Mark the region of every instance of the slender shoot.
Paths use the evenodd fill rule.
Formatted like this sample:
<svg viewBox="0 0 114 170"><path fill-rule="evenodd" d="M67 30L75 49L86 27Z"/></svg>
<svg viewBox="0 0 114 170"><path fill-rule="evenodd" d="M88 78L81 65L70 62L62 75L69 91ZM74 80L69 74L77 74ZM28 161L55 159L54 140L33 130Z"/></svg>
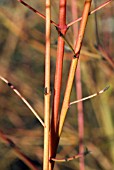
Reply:
<svg viewBox="0 0 114 170"><path fill-rule="evenodd" d="M70 106L79 102L87 100L96 96L103 93L107 90L108 90L110 86L106 86L106 87L98 92L91 95L87 97L85 97L81 99L71 102L70 102L69 106Z"/></svg>
<svg viewBox="0 0 114 170"><path fill-rule="evenodd" d="M66 39L65 35L61 34L63 33L57 28L59 27L56 27L57 30L59 35L61 36L59 37L62 37L64 41L65 41L69 48L74 54L75 56L75 52L74 49L67 39Z"/></svg>
<svg viewBox="0 0 114 170"><path fill-rule="evenodd" d="M80 157L85 156L91 152L92 151L90 151L86 148L85 152L83 153L78 154L71 157L66 158L68 157L62 159L52 158L51 157L51 161L62 163L60 162L67 162L71 161L75 159L82 158Z"/></svg>
<svg viewBox="0 0 114 170"><path fill-rule="evenodd" d="M44 102L44 108L45 106L44 113L45 116L44 117L46 128L44 128L44 155L43 166L43 170L49 170L49 138L50 122L50 94L51 96L50 89L50 57L51 53L50 48L51 36L50 38L51 34L51 24L50 20L51 16L51 4L50 0L46 0L46 41L45 58L45 85Z"/></svg>
<svg viewBox="0 0 114 170"><path fill-rule="evenodd" d="M22 0L18 0L18 1L31 10L45 20L46 18L46 16L41 13L26 3ZM58 26L55 22L50 19L50 21L54 26L58 27Z"/></svg>
<svg viewBox="0 0 114 170"><path fill-rule="evenodd" d="M101 9L107 5L112 2L112 0L108 0L110 1L107 1L95 9L90 12L89 15L90 15L96 12ZM67 28L68 28L74 24L82 20L82 17L79 18L73 21L68 24L67 23Z"/></svg>
<svg viewBox="0 0 114 170"><path fill-rule="evenodd" d="M17 95L24 103L31 111L40 122L42 125L43 126L45 127L45 124L44 123L38 114L28 102L16 88L15 86L6 79L0 75L0 79L8 85Z"/></svg>

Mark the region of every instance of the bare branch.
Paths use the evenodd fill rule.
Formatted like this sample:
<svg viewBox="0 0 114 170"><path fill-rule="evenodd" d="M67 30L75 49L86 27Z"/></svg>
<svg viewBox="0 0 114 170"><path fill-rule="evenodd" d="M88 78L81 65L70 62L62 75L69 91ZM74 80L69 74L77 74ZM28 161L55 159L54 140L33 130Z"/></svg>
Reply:
<svg viewBox="0 0 114 170"><path fill-rule="evenodd" d="M90 15L101 9L107 5L112 2L112 0L108 0L110 1L107 1L95 9L88 14ZM81 17L77 19L68 24L67 23L67 28L68 28L74 24L82 20L82 17Z"/></svg>
<svg viewBox="0 0 114 170"><path fill-rule="evenodd" d="M58 162L66 162L71 161L75 159L77 159L83 156L85 156L91 152L92 151L90 151L86 148L85 152L80 154L78 154L68 158L59 159L55 158L51 158L51 161Z"/></svg>
<svg viewBox="0 0 114 170"><path fill-rule="evenodd" d="M42 125L43 126L45 127L45 124L44 123L37 113L33 108L28 102L21 94L15 87L16 86L12 86L14 85L12 84L6 79L0 75L0 79L8 85L18 96L19 98L20 96L20 98L25 104L32 112L35 116L40 122Z"/></svg>
<svg viewBox="0 0 114 170"><path fill-rule="evenodd" d="M103 93L104 92L109 89L110 86L106 86L105 88L98 92L94 94L87 97L82 98L82 99L74 101L75 102L70 102L69 106L70 106L79 102L87 100L96 96Z"/></svg>
<svg viewBox="0 0 114 170"><path fill-rule="evenodd" d="M45 15L44 15L29 5L22 0L18 0L18 1L28 8L41 17L45 20L46 19ZM54 26L58 27L58 26L54 21L50 20L50 21Z"/></svg>

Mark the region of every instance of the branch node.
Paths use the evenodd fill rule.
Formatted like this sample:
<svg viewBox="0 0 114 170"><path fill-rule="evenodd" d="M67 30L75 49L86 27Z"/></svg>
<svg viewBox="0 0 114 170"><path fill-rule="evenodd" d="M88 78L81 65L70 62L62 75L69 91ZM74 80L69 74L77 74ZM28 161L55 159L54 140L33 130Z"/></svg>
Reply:
<svg viewBox="0 0 114 170"><path fill-rule="evenodd" d="M15 88L13 84L9 82L7 83L10 88L14 90Z"/></svg>
<svg viewBox="0 0 114 170"><path fill-rule="evenodd" d="M45 95L49 94L47 92L47 87L45 87L44 90L44 95Z"/></svg>
<svg viewBox="0 0 114 170"><path fill-rule="evenodd" d="M63 35L60 30L59 27L55 26L56 29L58 33L62 38L63 36Z"/></svg>
<svg viewBox="0 0 114 170"><path fill-rule="evenodd" d="M48 90L46 86L44 89L44 95L51 95L51 91L48 92Z"/></svg>
<svg viewBox="0 0 114 170"><path fill-rule="evenodd" d="M68 105L68 109L69 109L71 105L70 106L70 102Z"/></svg>
<svg viewBox="0 0 114 170"><path fill-rule="evenodd" d="M77 58L78 60L79 56L79 53L76 54L75 55L74 53L73 58Z"/></svg>
<svg viewBox="0 0 114 170"><path fill-rule="evenodd" d="M85 156L90 153L91 153L91 150L90 152L86 146L84 153L84 157Z"/></svg>
<svg viewBox="0 0 114 170"><path fill-rule="evenodd" d="M65 161L66 162L68 162L68 158L66 156Z"/></svg>

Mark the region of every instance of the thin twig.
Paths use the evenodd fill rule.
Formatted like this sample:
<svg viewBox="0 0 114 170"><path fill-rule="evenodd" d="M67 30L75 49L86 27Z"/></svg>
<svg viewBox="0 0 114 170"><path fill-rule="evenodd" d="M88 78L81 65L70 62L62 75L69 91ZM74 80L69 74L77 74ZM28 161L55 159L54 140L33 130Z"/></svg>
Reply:
<svg viewBox="0 0 114 170"><path fill-rule="evenodd" d="M38 15L44 19L46 19L46 16L41 13L26 3L22 0L18 0L18 1L31 10ZM58 27L58 26L55 22L50 19L50 21L54 26Z"/></svg>
<svg viewBox="0 0 114 170"><path fill-rule="evenodd" d="M72 46L66 38L65 35L64 36L58 28L57 26L56 28L57 30L59 35L62 37L68 46L69 48L74 54L75 56L75 52Z"/></svg>
<svg viewBox="0 0 114 170"><path fill-rule="evenodd" d="M105 88L94 94L87 97L85 97L81 99L71 102L70 102L69 106L70 106L79 102L87 100L96 96L103 93L104 92L109 89L110 86L106 86Z"/></svg>
<svg viewBox="0 0 114 170"><path fill-rule="evenodd" d="M18 96L24 103L31 111L40 122L42 125L43 126L45 127L45 124L44 123L37 113L33 108L28 102L21 94L12 83L11 83L6 79L0 75L0 79L8 85Z"/></svg>
<svg viewBox="0 0 114 170"><path fill-rule="evenodd" d="M71 157L60 159L55 158L51 158L51 161L58 162L67 162L71 161L75 159L82 158L80 157L85 156L91 152L92 151L90 151L86 148L85 152L83 153L78 154Z"/></svg>
<svg viewBox="0 0 114 170"><path fill-rule="evenodd" d="M60 159L55 158L51 158L52 161L57 162L67 162L72 160L77 159L83 156L83 154L79 154L72 156L72 157Z"/></svg>
<svg viewBox="0 0 114 170"><path fill-rule="evenodd" d="M112 2L112 0L108 0L110 1L107 1L95 9L90 12L89 15L90 15L101 9L107 5ZM79 18L73 21L68 24L67 23L67 28L68 28L74 24L82 20L82 17Z"/></svg>
<svg viewBox="0 0 114 170"><path fill-rule="evenodd" d="M1 140L0 141L7 145L7 146L13 150L15 155L21 160L32 170L38 170L38 168L36 168L34 164L29 160L31 159L28 159L28 158L25 154L21 152L19 148L15 145L11 139L7 138L5 134L0 130L0 138Z"/></svg>

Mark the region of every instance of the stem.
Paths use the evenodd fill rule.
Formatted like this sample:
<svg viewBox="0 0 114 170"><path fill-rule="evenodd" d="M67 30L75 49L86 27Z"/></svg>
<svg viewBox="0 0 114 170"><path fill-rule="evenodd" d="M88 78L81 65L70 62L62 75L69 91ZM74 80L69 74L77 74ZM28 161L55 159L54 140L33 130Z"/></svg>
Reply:
<svg viewBox="0 0 114 170"><path fill-rule="evenodd" d="M112 2L112 0L108 0L110 1L107 1L95 9L88 13L90 14L87 15L90 15L101 9L107 5ZM68 28L74 24L82 20L82 17L81 17L77 19L68 24L67 27Z"/></svg>
<svg viewBox="0 0 114 170"><path fill-rule="evenodd" d="M58 42L57 55L56 68L55 77L54 88L55 92L54 97L53 110L53 114L52 112L53 117L52 121L54 121L54 128L55 132L57 128L58 117L58 113L60 98L61 85L62 77L63 62L64 50L64 41L63 39L59 34L58 38ZM66 0L60 0L60 10L59 23L58 25L59 29L63 35L66 33Z"/></svg>
<svg viewBox="0 0 114 170"><path fill-rule="evenodd" d="M45 123L46 127L44 129L44 157L43 166L43 170L48 170L49 168L49 137L50 121L50 42L51 28L51 24L50 20L51 16L51 7L50 0L46 0L46 43L45 60L45 86L44 103L45 108L44 112L45 118Z"/></svg>
<svg viewBox="0 0 114 170"><path fill-rule="evenodd" d="M75 47L75 49L76 57L72 59L71 66L70 65L70 70L68 79L65 93L62 107L60 116L59 129L58 135L60 136L61 134L64 122L68 108L70 96L72 87L75 74L75 71L77 66L80 53L80 49L81 49L82 42L84 35L85 30L88 18L88 16L90 9L91 4L91 0L87 1L89 0L86 0L84 6L84 8L82 16L82 20L80 26L79 32L77 40Z"/></svg>
<svg viewBox="0 0 114 170"><path fill-rule="evenodd" d="M83 105L82 101L78 103L77 102L78 117L78 128L79 144L79 153L83 153L84 151L84 146L83 142L84 138L84 116L83 109ZM81 77L80 62L79 63L77 68L76 77L76 87L77 95L77 99L78 101L81 97L82 99L82 90ZM84 170L85 169L84 162L84 156L82 155L79 160L80 170Z"/></svg>
<svg viewBox="0 0 114 170"><path fill-rule="evenodd" d="M62 77L63 64L64 48L64 41L62 37L58 34L59 35L58 38L58 45L57 52L56 69L55 76L54 89L55 95L54 93L54 98L52 114L51 128L51 132L50 147L50 151L51 157L55 157L56 153L57 145L58 145L57 134L58 136L57 132L58 116L59 118L58 114L60 98L61 85ZM65 35L66 31L66 0L60 0L59 9L59 21L58 28L63 35ZM50 165L52 166L54 165ZM53 167L49 167L51 168Z"/></svg>

